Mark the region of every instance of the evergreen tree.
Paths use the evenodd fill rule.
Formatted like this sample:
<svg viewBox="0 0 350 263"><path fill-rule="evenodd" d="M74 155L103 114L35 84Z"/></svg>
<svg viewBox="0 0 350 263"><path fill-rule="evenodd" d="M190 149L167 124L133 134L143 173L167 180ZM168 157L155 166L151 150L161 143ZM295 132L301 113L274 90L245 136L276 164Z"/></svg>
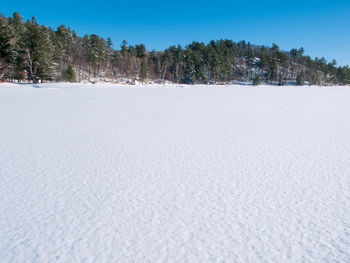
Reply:
<svg viewBox="0 0 350 263"><path fill-rule="evenodd" d="M297 85L300 86L304 85L304 72L300 72L297 77L296 82L297 80Z"/></svg>
<svg viewBox="0 0 350 263"><path fill-rule="evenodd" d="M135 48L136 52L136 56L139 58L144 58L145 56L146 50L145 45L141 44L140 45L136 45Z"/></svg>
<svg viewBox="0 0 350 263"><path fill-rule="evenodd" d="M186 50L185 55L186 53L185 58L186 63L185 65L184 82L190 84L192 84L196 82L196 74L194 62L192 58L192 55L190 50Z"/></svg>
<svg viewBox="0 0 350 263"><path fill-rule="evenodd" d="M148 71L147 65L144 59L141 62L139 77L142 83L144 83L144 80L147 79Z"/></svg>
<svg viewBox="0 0 350 263"><path fill-rule="evenodd" d="M70 64L65 71L63 73L63 79L70 82L76 82L76 75L74 70L72 66Z"/></svg>
<svg viewBox="0 0 350 263"><path fill-rule="evenodd" d="M29 77L32 81L36 83L40 80L49 80L53 78L54 74L54 63L52 53L53 55L53 45L50 39L46 28L38 25L34 17L33 17L31 21L27 21L25 24L26 30L24 38L25 45L24 52L24 61Z"/></svg>
<svg viewBox="0 0 350 263"><path fill-rule="evenodd" d="M6 20L1 17L0 18L0 80L5 78L10 72L14 62L14 52L13 47L11 44L11 40L12 40L14 36L11 29Z"/></svg>
<svg viewBox="0 0 350 263"><path fill-rule="evenodd" d="M89 65L89 75L91 71L92 68L94 79L99 72L99 68L101 63L104 59L105 51L105 41L104 39L99 37L95 34L89 35L91 36L85 35L84 38L84 42L85 52Z"/></svg>
<svg viewBox="0 0 350 263"><path fill-rule="evenodd" d="M108 37L106 43L107 48L112 49L113 45L113 43L110 37Z"/></svg>
<svg viewBox="0 0 350 263"><path fill-rule="evenodd" d="M268 76L268 80L272 81L276 81L277 79L278 68L277 63L275 57L271 57L268 63L268 73L267 71Z"/></svg>

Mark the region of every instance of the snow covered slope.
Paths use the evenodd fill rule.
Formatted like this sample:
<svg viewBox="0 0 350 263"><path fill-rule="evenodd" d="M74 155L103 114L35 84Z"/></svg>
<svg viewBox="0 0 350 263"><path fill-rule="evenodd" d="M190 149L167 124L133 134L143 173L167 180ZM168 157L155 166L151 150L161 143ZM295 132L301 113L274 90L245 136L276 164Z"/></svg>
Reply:
<svg viewBox="0 0 350 263"><path fill-rule="evenodd" d="M337 262L350 262L350 88L288 87L125 87L57 84L32 86L0 84L0 262Z"/></svg>

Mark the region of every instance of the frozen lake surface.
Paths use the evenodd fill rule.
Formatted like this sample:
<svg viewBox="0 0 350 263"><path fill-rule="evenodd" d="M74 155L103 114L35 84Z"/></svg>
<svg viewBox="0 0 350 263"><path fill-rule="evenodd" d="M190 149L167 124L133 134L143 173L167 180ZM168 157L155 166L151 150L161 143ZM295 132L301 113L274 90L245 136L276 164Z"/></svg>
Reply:
<svg viewBox="0 0 350 263"><path fill-rule="evenodd" d="M26 85L0 84L0 262L350 262L350 88L332 87L268 87L184 86L150 87L104 86L60 84Z"/></svg>

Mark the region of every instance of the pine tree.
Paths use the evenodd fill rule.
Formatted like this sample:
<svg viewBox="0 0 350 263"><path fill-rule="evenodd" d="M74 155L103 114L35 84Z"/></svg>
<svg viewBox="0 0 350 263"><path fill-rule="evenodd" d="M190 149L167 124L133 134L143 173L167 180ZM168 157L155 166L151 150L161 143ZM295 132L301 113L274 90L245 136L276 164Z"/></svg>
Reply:
<svg viewBox="0 0 350 263"><path fill-rule="evenodd" d="M145 60L144 58L141 62L140 69L139 77L143 85L144 81L145 79L146 81L148 74L148 70L147 65Z"/></svg>
<svg viewBox="0 0 350 263"><path fill-rule="evenodd" d="M136 57L140 58L144 58L145 56L146 50L145 45L141 44L140 45L136 45L135 47L136 53Z"/></svg>
<svg viewBox="0 0 350 263"><path fill-rule="evenodd" d="M70 64L65 71L63 73L63 79L70 82L76 82L76 75L74 70L72 66Z"/></svg>
<svg viewBox="0 0 350 263"><path fill-rule="evenodd" d="M89 35L91 36L85 35L84 38L84 42L85 54L87 58L89 65L89 80L91 71L92 69L94 78L95 78L99 71L100 64L104 59L105 51L105 41L104 39L99 37L95 34Z"/></svg>
<svg viewBox="0 0 350 263"><path fill-rule="evenodd" d="M277 78L277 74L278 68L276 60L274 57L271 57L268 63L268 79L271 81L275 81Z"/></svg>
<svg viewBox="0 0 350 263"><path fill-rule="evenodd" d="M113 43L110 37L108 37L106 43L107 48L112 49L113 45Z"/></svg>
<svg viewBox="0 0 350 263"><path fill-rule="evenodd" d="M34 17L33 17L31 21L27 21L25 25L26 26L26 30L24 38L25 43L24 54L24 62L31 80L36 83L40 80L48 80L52 79L54 75L53 46L46 28L38 25Z"/></svg>
<svg viewBox="0 0 350 263"><path fill-rule="evenodd" d="M192 53L190 50L186 50L186 63L184 77L184 82L190 84L192 84L196 82L196 72L194 62L192 58Z"/></svg>
<svg viewBox="0 0 350 263"><path fill-rule="evenodd" d="M297 76L296 81L298 86L300 86L304 85L304 72L300 72Z"/></svg>
<svg viewBox="0 0 350 263"><path fill-rule="evenodd" d="M13 47L11 43L12 38L14 37L10 27L7 22L6 20L1 17L0 18L0 79L4 79L10 72L11 69L14 62L14 58Z"/></svg>

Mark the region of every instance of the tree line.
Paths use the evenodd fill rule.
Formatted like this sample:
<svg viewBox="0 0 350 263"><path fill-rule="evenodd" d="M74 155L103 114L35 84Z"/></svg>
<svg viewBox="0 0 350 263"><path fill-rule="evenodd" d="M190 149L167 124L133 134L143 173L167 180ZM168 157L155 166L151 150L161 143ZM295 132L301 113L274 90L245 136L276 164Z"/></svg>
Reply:
<svg viewBox="0 0 350 263"><path fill-rule="evenodd" d="M50 81L94 81L98 80L119 81L131 83L138 81L144 82L152 80L161 82L166 80L176 83L200 83L207 84L241 82L250 82L257 86L262 82L276 85L293 84L302 85L306 84L315 85L345 85L350 84L350 70L348 66L338 66L335 60L329 62L324 58L312 58L304 54L304 48L283 51L275 44L269 47L260 45L254 45L246 41L234 42L230 40L213 40L206 44L199 42L193 42L185 47L177 46L172 46L162 51L147 51L144 44L130 45L124 40L121 44L119 49L114 49L111 38L104 39L95 34L87 35L80 37L72 30L64 25L59 26L56 30L37 23L36 18L24 21L19 13L15 13L10 17L0 16L0 81L30 81L35 83Z"/></svg>

